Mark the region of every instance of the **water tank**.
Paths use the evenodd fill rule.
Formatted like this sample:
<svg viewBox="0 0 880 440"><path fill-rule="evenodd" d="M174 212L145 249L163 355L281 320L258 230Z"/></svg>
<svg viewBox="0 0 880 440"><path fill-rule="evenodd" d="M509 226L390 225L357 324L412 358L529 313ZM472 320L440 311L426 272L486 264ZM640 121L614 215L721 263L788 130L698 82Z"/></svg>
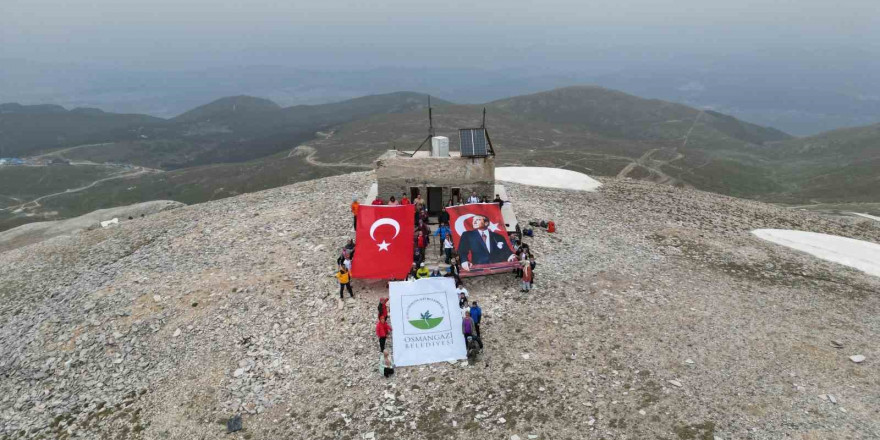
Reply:
<svg viewBox="0 0 880 440"><path fill-rule="evenodd" d="M449 157L449 138L442 136L435 136L431 138L432 150L432 156L437 157Z"/></svg>

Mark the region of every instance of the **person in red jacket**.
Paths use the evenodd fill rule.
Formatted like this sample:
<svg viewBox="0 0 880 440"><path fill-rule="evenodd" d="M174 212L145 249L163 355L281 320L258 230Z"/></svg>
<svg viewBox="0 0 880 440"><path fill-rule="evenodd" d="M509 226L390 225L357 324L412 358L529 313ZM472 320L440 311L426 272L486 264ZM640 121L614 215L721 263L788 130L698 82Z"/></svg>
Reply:
<svg viewBox="0 0 880 440"><path fill-rule="evenodd" d="M386 321L387 317L382 315L377 323L376 328L376 334L379 339L380 352L384 351L387 336L392 332L392 328Z"/></svg>

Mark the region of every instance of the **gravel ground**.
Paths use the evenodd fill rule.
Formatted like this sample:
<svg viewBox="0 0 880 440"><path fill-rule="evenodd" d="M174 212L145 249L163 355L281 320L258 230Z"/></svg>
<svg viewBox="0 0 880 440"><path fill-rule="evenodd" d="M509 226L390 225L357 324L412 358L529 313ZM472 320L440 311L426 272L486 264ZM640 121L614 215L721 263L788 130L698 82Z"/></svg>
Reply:
<svg viewBox="0 0 880 440"><path fill-rule="evenodd" d="M538 259L535 291L522 295L512 275L467 280L471 295L483 305L486 350L477 362L402 368L387 381L377 373L378 347L373 331L376 300L386 291L381 283L354 282L356 298L339 305L333 270L337 248L350 236L348 202L353 188L366 193L374 175L359 172L177 209L108 228L55 239L0 254L0 337L5 353L0 362L0 438L266 439L317 438L670 439L781 439L880 438L880 301L880 279L757 239L748 232L756 227L815 231L880 242L880 228L870 219L839 219L706 193L628 180L603 179L603 188L593 193L507 185L519 219L554 219L559 228L555 235L540 231L528 241ZM244 430L225 435L227 418L242 413ZM858 353L867 359L858 365L848 358Z"/></svg>

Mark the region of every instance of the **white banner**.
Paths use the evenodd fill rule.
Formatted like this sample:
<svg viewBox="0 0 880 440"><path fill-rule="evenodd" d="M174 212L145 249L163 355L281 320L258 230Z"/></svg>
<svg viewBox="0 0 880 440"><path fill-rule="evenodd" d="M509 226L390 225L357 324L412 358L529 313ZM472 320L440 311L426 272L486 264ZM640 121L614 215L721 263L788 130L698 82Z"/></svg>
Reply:
<svg viewBox="0 0 880 440"><path fill-rule="evenodd" d="M455 360L465 359L467 354L465 341L462 329L462 320L453 278L449 277L435 277L411 281L391 282L389 286L389 309L393 331L393 356L395 365L399 367Z"/></svg>

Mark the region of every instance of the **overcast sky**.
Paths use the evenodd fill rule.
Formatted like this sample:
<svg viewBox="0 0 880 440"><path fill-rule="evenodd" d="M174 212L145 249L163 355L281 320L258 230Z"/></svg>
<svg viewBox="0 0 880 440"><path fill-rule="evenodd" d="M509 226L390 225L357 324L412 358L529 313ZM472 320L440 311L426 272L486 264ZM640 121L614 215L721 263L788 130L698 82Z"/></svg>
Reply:
<svg viewBox="0 0 880 440"><path fill-rule="evenodd" d="M212 65L280 64L314 68L330 67L431 66L525 67L543 71L601 67L602 62L637 63L641 61L689 62L700 57L789 58L803 64L852 63L880 55L880 7L877 0L581 0L449 0L426 3L413 0L323 0L310 2L274 0L0 0L0 58L50 62L73 62L105 66L128 66L184 69Z"/></svg>

